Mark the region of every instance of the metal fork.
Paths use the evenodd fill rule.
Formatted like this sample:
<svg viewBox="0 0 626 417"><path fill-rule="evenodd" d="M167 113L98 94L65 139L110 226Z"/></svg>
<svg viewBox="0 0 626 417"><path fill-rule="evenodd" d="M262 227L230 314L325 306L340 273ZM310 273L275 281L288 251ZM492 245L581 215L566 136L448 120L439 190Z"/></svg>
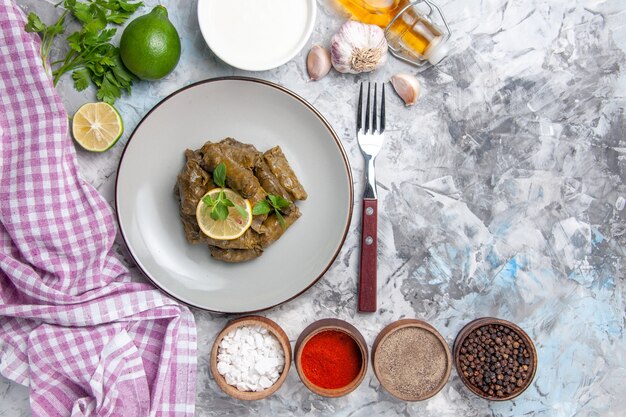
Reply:
<svg viewBox="0 0 626 417"><path fill-rule="evenodd" d="M358 102L357 119L357 141L365 161L365 177L366 181L362 209L362 227L358 310L364 312L376 312L377 275L377 200L376 181L374 161L382 147L384 141L385 119L385 89L383 83L379 118L377 104L377 83L374 84L373 110L370 106L370 99L371 83L368 82L365 112L363 123L363 83L361 83Z"/></svg>

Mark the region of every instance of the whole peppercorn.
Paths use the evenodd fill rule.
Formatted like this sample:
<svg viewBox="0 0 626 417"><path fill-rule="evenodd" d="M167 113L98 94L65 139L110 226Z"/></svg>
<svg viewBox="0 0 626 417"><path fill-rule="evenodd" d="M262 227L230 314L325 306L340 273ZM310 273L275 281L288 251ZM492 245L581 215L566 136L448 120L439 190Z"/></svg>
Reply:
<svg viewBox="0 0 626 417"><path fill-rule="evenodd" d="M496 399L512 396L526 387L529 381L532 365L531 352L524 339L516 330L503 325L489 324L475 329L466 336L461 345L457 362L462 366L461 376L477 391Z"/></svg>

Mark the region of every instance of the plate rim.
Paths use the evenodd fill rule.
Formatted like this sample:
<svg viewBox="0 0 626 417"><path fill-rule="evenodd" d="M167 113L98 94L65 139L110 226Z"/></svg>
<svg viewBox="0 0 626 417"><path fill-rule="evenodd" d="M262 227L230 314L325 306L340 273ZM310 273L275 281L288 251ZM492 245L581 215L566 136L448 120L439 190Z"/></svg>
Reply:
<svg viewBox="0 0 626 417"><path fill-rule="evenodd" d="M303 40L298 44L296 48L289 54L287 59L283 59L275 65L267 66L250 66L240 65L224 58L212 49L209 37L204 28L205 26L203 23L206 18L200 15L200 11L201 3L208 1L206 0L199 0L197 4L195 12L202 37L206 45L215 56L230 66L246 71L255 72L267 71L278 67L285 64L293 59L304 47L310 39L314 29L317 18L317 0L306 0L312 8L312 11L305 31Z"/></svg>
<svg viewBox="0 0 626 417"><path fill-rule="evenodd" d="M337 258L343 247L351 224L354 207L354 185L350 162L342 142L330 123L326 119L315 107L304 98L287 88L274 82L258 78L243 76L221 76L198 81L185 86L171 93L162 99L156 104L142 117L133 130L126 143L120 157L116 172L114 200L115 206L115 216L120 236L127 250L135 265L148 280L160 291L184 305L213 313L224 314L248 314L268 310L291 301L304 293L319 281L328 271ZM151 114L164 103L175 96L189 89L202 85L222 81L240 81L260 84L277 90L291 97L302 104L320 120L335 142L343 160L347 175L349 186L349 207L347 221L340 242L328 263L314 280L301 291L287 299L267 307L252 310L232 311L225 311L210 309L181 299L160 285L141 265L131 248L124 233L121 222L118 197L119 197L119 188L120 170L127 150L138 129Z"/></svg>

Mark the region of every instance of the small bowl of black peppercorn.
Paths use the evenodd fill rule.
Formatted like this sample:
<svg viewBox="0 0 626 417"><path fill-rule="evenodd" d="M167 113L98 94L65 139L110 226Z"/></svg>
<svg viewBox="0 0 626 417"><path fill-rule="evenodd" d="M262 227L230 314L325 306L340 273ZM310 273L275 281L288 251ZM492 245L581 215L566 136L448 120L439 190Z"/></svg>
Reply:
<svg viewBox="0 0 626 417"><path fill-rule="evenodd" d="M533 343L529 336L518 326L508 321L490 317L485 317L473 321L467 324L458 334L453 347L455 367L461 379L468 389L478 396L494 401L501 401L510 400L518 396L530 386L537 370L537 354Z"/></svg>

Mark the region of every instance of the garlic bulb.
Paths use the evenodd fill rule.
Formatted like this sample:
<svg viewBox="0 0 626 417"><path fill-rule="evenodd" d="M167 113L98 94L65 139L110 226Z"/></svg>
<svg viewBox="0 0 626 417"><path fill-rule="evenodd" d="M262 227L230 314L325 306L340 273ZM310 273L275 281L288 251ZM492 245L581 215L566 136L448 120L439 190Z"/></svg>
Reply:
<svg viewBox="0 0 626 417"><path fill-rule="evenodd" d="M307 59L307 69L310 79L314 81L318 80L322 78L327 75L330 70L331 66L331 57L329 51L318 45L314 45L311 49L308 54Z"/></svg>
<svg viewBox="0 0 626 417"><path fill-rule="evenodd" d="M406 107L415 104L420 96L421 92L421 87L417 78L409 74L401 73L393 76L391 79L392 86L396 92L405 103Z"/></svg>
<svg viewBox="0 0 626 417"><path fill-rule="evenodd" d="M384 65L387 59L387 42L385 38L384 31L378 26L365 24L354 21L347 21L331 39L331 50L332 64L335 69L342 73L356 73L372 71Z"/></svg>

